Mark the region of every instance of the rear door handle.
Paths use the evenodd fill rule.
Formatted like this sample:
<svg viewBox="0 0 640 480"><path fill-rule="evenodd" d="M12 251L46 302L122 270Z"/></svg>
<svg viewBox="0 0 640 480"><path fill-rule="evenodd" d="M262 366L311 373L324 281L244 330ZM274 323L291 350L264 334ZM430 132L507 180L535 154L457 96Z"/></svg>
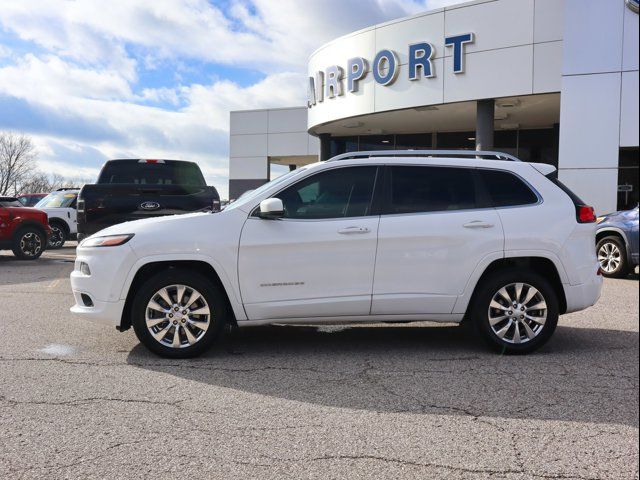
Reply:
<svg viewBox="0 0 640 480"><path fill-rule="evenodd" d="M464 224L463 227L468 228L490 228L494 227L494 224L478 220L476 220Z"/></svg>
<svg viewBox="0 0 640 480"><path fill-rule="evenodd" d="M362 234L370 232L369 228L364 227L352 226L351 227L347 227L339 229L338 232L340 234Z"/></svg>

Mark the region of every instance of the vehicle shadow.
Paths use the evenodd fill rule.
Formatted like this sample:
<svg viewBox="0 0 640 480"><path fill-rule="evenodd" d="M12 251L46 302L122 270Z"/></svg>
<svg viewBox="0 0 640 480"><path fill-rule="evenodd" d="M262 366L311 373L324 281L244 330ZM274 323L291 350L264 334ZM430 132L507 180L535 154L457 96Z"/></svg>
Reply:
<svg viewBox="0 0 640 480"><path fill-rule="evenodd" d="M189 360L165 360L151 354L140 344L128 355L128 363L138 367L220 387L289 400L331 407L402 413L466 415L484 417L590 422L638 426L638 332L559 327L552 341L540 351L527 356L507 356L489 352L473 334L458 326L423 327L410 324L402 325L339 327L291 326L272 326L243 329L201 358Z"/></svg>

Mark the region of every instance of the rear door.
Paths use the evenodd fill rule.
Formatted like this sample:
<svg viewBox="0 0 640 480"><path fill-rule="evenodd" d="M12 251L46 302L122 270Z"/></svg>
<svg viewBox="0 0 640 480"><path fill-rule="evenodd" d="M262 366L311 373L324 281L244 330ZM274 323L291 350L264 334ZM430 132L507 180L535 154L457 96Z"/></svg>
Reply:
<svg viewBox="0 0 640 480"><path fill-rule="evenodd" d="M463 293L468 280L478 264L489 255L502 255L504 238L499 217L483 194L474 168L394 165L387 167L385 178L385 199L378 234L378 242L371 314L447 314L452 312L457 297Z"/></svg>

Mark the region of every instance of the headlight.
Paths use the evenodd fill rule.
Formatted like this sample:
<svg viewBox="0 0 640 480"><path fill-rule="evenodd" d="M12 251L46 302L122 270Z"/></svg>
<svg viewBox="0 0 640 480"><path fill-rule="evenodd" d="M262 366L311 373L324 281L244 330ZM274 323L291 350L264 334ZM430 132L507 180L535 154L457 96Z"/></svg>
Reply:
<svg viewBox="0 0 640 480"><path fill-rule="evenodd" d="M601 216L596 218L598 219L596 220L598 224L605 220L606 218L605 216Z"/></svg>
<svg viewBox="0 0 640 480"><path fill-rule="evenodd" d="M121 235L115 235L95 237L91 237L81 242L80 247L109 247L122 245L129 241L135 234L123 234Z"/></svg>

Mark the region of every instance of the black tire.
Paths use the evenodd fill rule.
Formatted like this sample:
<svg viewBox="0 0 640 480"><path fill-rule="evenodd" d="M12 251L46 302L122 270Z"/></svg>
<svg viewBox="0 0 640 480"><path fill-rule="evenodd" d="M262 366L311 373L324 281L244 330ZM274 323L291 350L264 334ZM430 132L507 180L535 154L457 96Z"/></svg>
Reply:
<svg viewBox="0 0 640 480"><path fill-rule="evenodd" d="M167 358L189 358L197 356L208 350L211 346L221 335L224 327L228 322L229 314L224 292L210 280L199 273L183 269L171 268L157 274L143 283L135 294L132 306L132 324L137 337L150 351ZM147 326L146 320L147 306L159 290L174 285L182 285L199 292L206 302L210 312L208 329L192 345L185 345L180 348L175 348L154 338ZM192 335L200 333L196 327L191 327L192 323L182 322L182 317L178 318L180 312L176 312L174 319L160 324L156 328L166 332L165 337L169 336L173 339L176 331L185 344L188 343L186 332L187 327ZM178 293L170 287L170 299L175 302ZM187 322L194 317L187 315ZM188 289L183 298L189 294ZM155 310L151 309L150 313L154 314ZM177 324L173 328L170 323ZM205 304L198 302L199 306Z"/></svg>
<svg viewBox="0 0 640 480"><path fill-rule="evenodd" d="M48 248L53 249L58 249L62 248L67 240L69 235L66 226L61 223L62 222L57 221L49 224L52 231L52 233L48 244Z"/></svg>
<svg viewBox="0 0 640 480"><path fill-rule="evenodd" d="M494 273L483 279L476 292L469 316L476 330L489 346L500 353L513 354L523 354L531 352L541 347L550 339L556 328L559 316L559 305L558 296L550 282L540 275L527 269L515 268ZM511 297L517 297L530 307L538 306L540 297L546 304L546 320L542 326L528 319L526 311L521 311L521 307L514 308L504 311L490 308L493 299L503 287L507 287L507 291L512 293ZM535 296L532 300L525 302L529 289L525 286L521 290L520 297L516 295L515 285L520 283L529 285L538 291L541 297ZM504 338L500 338L490 324L490 315L495 315L494 319L503 315L507 318L500 323L496 323L494 328L500 330L507 328ZM536 334L531 339L523 338L528 335L525 329L524 321ZM507 340L510 334L513 340L521 337L521 343L513 343ZM541 312L543 310L532 310L531 315ZM516 323L509 319L516 318ZM507 304L501 297L502 303ZM507 326L511 321L511 327Z"/></svg>
<svg viewBox="0 0 640 480"><path fill-rule="evenodd" d="M42 230L36 227L29 226L19 229L14 235L12 241L12 251L17 258L23 260L34 260L40 257L46 248L46 236Z"/></svg>
<svg viewBox="0 0 640 480"><path fill-rule="evenodd" d="M606 236L598 241L596 249L603 276L611 278L619 278L626 277L630 272L630 267L628 259L626 246L623 240L617 236ZM619 253L617 266L614 267L615 263L611 263L602 259L602 257L608 252L619 252Z"/></svg>

